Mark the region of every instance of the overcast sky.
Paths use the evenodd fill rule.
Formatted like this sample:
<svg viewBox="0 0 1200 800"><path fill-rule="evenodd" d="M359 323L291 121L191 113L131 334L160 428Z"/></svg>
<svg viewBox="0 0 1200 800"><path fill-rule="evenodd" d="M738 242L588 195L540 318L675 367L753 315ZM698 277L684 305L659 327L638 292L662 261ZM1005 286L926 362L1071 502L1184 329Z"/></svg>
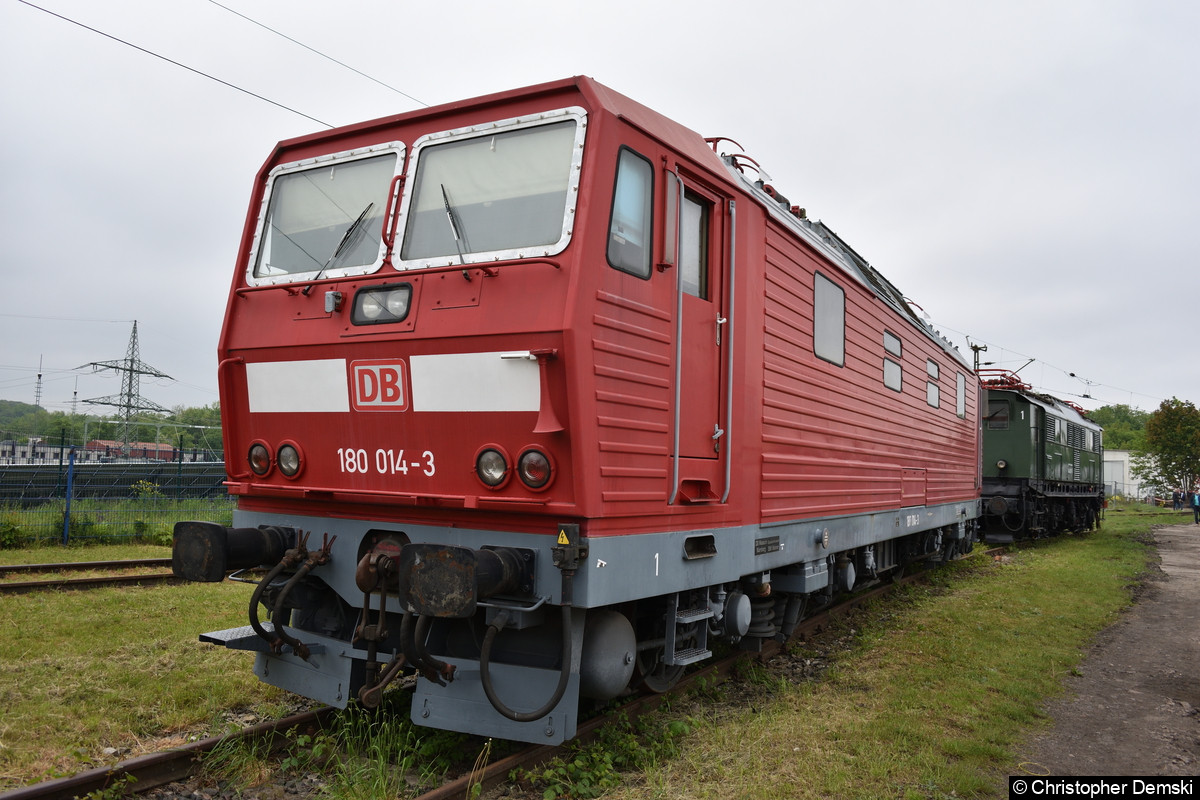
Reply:
<svg viewBox="0 0 1200 800"><path fill-rule="evenodd" d="M82 401L121 392L120 374L76 367L125 358L133 319L138 321L141 360L174 379L141 379L141 396L168 408L216 403L216 345L252 180L276 141L338 125L578 74L586 74L706 135L734 138L768 172L779 190L832 228L921 307L970 358L964 337L988 347L983 359L1020 372L1030 383L1088 407L1121 403L1151 411L1170 396L1200 404L1198 237L1200 194L1200 3L1171 0L864 1L670 2L659 0L455 2L268 0L130 0L34 0L39 6L223 81L225 85L15 0L0 0L0 236L5 287L0 297L0 398L33 403L40 359L43 407L53 411L116 412Z"/></svg>

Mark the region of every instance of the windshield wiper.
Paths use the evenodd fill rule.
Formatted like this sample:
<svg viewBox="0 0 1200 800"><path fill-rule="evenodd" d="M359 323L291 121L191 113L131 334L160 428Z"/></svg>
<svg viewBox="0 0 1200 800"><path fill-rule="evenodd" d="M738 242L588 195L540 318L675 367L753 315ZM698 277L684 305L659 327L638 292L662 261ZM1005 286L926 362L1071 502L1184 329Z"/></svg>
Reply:
<svg viewBox="0 0 1200 800"><path fill-rule="evenodd" d="M315 282L319 280L330 266L348 247L352 242L356 243L362 230L363 224L375 204L370 201L358 216L346 230L333 252L311 281ZM301 291L306 297L311 290L312 282Z"/></svg>
<svg viewBox="0 0 1200 800"><path fill-rule="evenodd" d="M460 230L460 225L458 221L454 210L448 197L444 184L439 184L443 198L445 209L460 260L460 264L465 265L464 248L466 241Z"/></svg>

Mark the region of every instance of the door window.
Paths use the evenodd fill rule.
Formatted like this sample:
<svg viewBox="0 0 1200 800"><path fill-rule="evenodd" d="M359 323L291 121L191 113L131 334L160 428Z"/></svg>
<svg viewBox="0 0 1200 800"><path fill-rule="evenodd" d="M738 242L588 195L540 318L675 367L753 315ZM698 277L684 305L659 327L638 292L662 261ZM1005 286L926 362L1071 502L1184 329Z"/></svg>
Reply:
<svg viewBox="0 0 1200 800"><path fill-rule="evenodd" d="M680 226L680 263L682 288L684 292L702 299L709 299L709 236L710 204L694 193L687 191L684 197Z"/></svg>

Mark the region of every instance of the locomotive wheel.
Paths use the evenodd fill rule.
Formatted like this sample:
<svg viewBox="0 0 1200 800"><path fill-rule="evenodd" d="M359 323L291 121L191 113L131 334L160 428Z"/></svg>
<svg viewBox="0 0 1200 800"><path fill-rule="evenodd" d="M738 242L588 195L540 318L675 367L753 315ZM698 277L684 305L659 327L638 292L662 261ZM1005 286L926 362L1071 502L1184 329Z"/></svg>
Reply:
<svg viewBox="0 0 1200 800"><path fill-rule="evenodd" d="M638 652L633 679L631 685L642 688L653 694L661 694L667 692L677 684L684 672L684 666L680 665L669 666L662 662L663 650L659 648Z"/></svg>
<svg viewBox="0 0 1200 800"><path fill-rule="evenodd" d="M666 616L663 602L649 601L655 611L642 616L638 624L639 642L657 642L656 646L645 648L639 647L635 660L633 676L630 683L630 687L656 694L665 693L675 686L683 675L684 665L668 665L663 662L666 647L662 644L666 631ZM676 629L676 648L683 647L684 643L695 638L698 622Z"/></svg>

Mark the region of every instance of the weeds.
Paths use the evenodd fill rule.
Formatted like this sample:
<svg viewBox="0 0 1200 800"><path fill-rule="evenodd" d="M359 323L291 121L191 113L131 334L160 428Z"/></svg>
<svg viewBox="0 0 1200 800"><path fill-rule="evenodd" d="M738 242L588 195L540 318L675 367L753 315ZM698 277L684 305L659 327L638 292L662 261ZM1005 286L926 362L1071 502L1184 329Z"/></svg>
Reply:
<svg viewBox="0 0 1200 800"><path fill-rule="evenodd" d="M623 784L624 773L651 768L678 755L682 741L700 725L695 719L670 719L659 712L640 718L632 724L626 715L600 729L595 740L586 744L576 741L566 744L567 754L534 771L516 770L509 778L520 784L541 790L544 800L559 798L597 798Z"/></svg>
<svg viewBox="0 0 1200 800"><path fill-rule="evenodd" d="M400 797L439 783L459 753L468 751L466 735L415 728L402 705L410 700L408 693L391 693L382 708L370 711L355 704L338 713L328 727L315 733L290 732L281 750L272 755L264 739L231 741L213 750L203 761L204 776L249 791L279 772L321 784L321 795L340 800L370 800L383 797ZM486 761L491 749L491 740L487 740L477 760Z"/></svg>
<svg viewBox="0 0 1200 800"><path fill-rule="evenodd" d="M84 796L87 800L117 800L134 795L136 791L133 785L137 782L137 778L132 775L126 774L114 780L110 785L103 789L90 792Z"/></svg>

